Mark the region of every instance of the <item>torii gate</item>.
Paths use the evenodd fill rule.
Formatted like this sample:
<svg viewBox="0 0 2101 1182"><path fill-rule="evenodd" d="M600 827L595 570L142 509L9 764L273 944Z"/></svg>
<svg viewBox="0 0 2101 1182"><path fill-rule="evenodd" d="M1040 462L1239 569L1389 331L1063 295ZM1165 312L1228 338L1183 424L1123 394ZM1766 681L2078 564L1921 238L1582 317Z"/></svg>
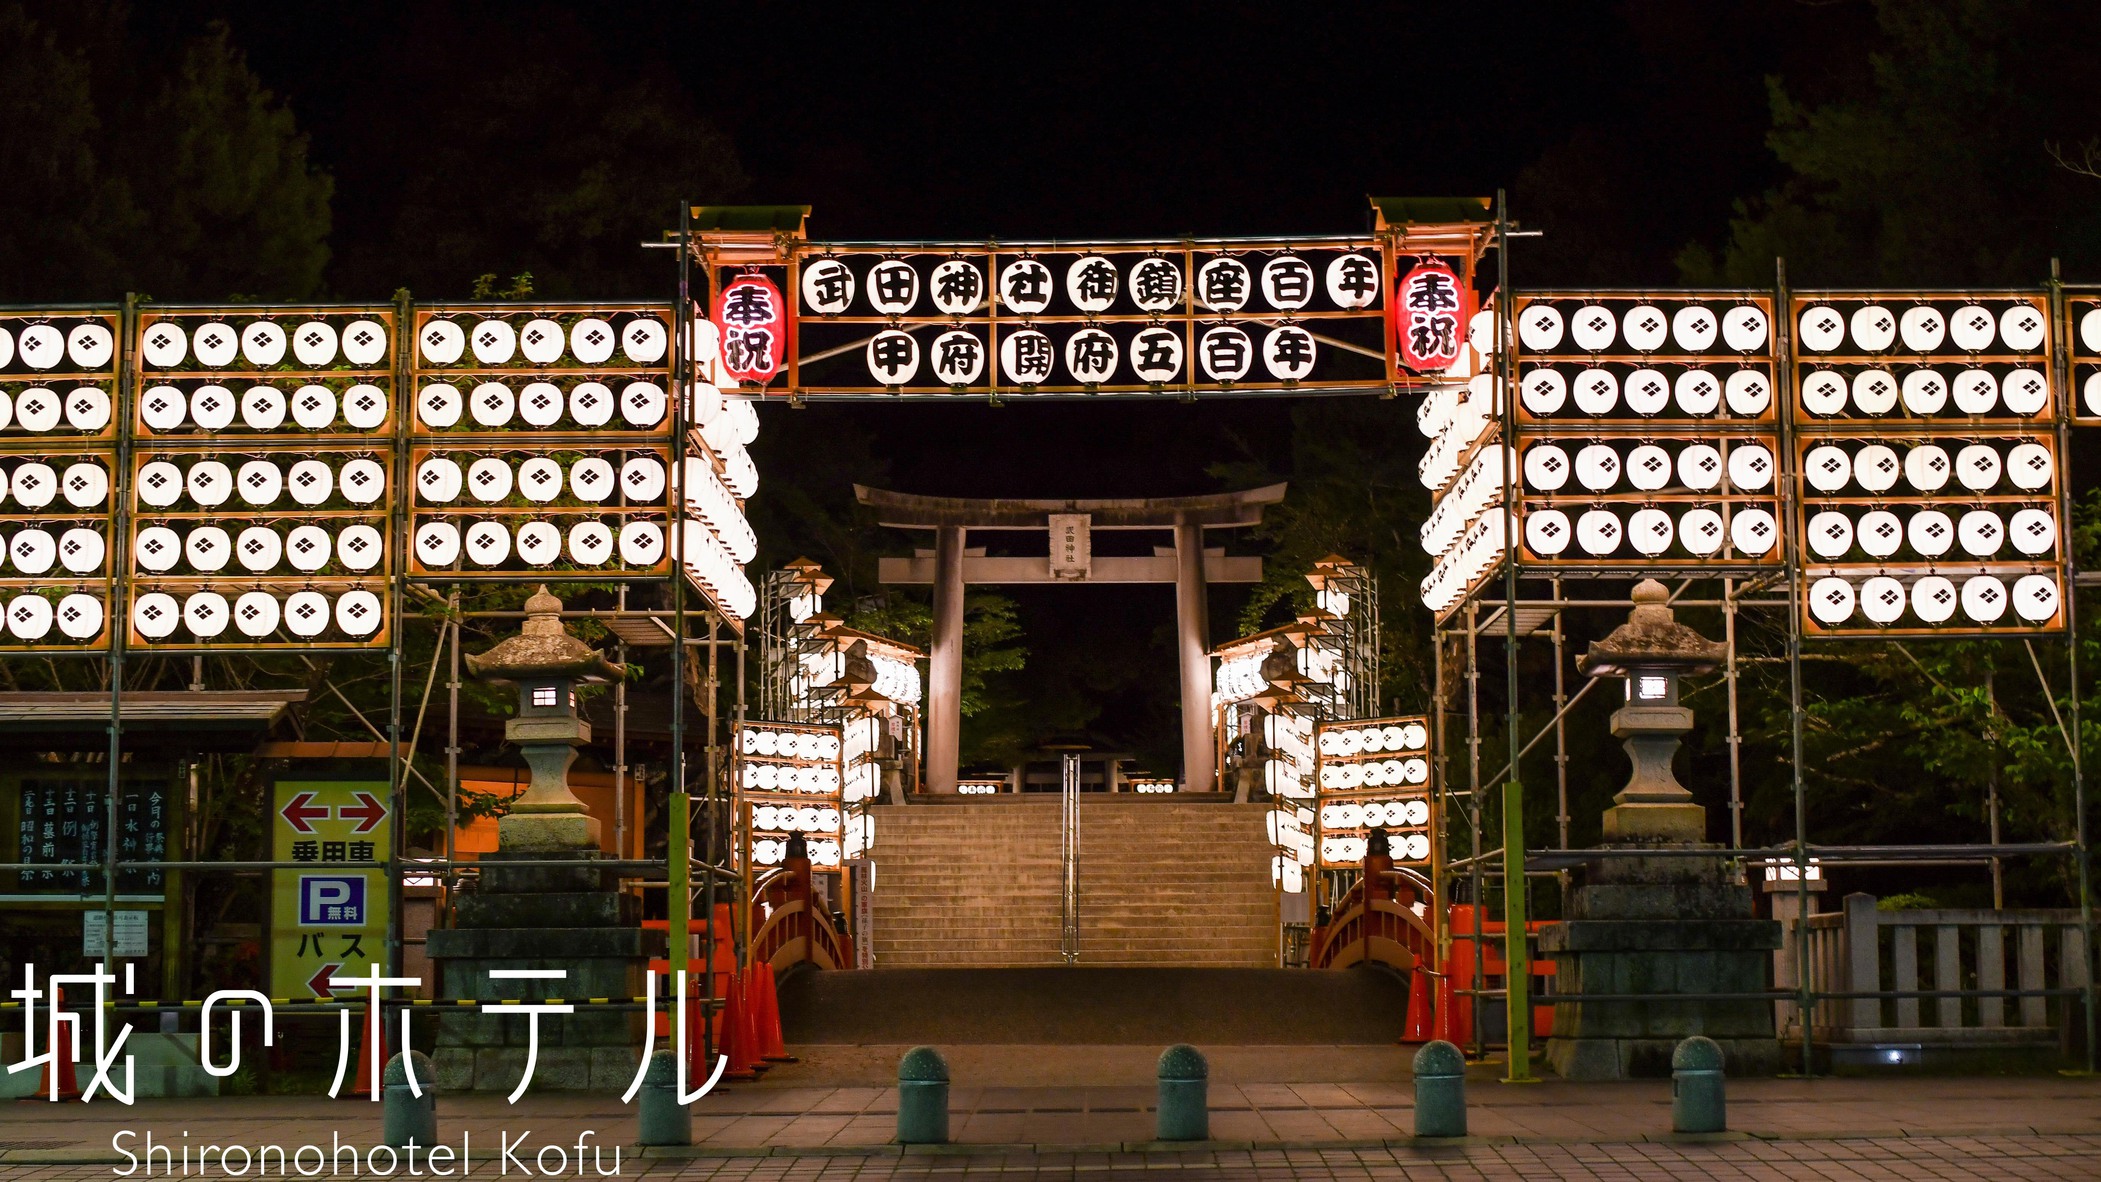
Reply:
<svg viewBox="0 0 2101 1182"><path fill-rule="evenodd" d="M1183 783L1185 790L1211 791L1216 772L1207 632L1207 583L1259 583L1263 569L1260 557L1232 557L1204 546L1204 529L1259 525L1265 506L1281 502L1288 486L1281 483L1237 492L1189 497L1076 500L975 499L923 496L854 486L859 502L874 508L883 527L934 532L935 548L908 558L882 558L878 576L884 584L933 584L932 640L926 718L926 782L929 792L955 793L958 773L964 588L970 584L1171 583L1175 586L1182 710ZM1050 534L1048 557L995 557L967 546L969 530L1042 531ZM1152 556L1092 556L1091 530L1171 530L1173 546L1155 548Z"/></svg>

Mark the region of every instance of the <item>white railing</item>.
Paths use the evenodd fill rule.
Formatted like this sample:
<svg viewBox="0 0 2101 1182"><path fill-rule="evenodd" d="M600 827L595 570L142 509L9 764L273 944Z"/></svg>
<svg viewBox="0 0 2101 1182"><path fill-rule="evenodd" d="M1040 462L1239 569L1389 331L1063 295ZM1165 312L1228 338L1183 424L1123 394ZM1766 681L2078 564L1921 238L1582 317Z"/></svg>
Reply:
<svg viewBox="0 0 2101 1182"><path fill-rule="evenodd" d="M2067 1004L2080 1004L2077 993L2051 994L2051 990L2082 991L2090 981L2087 945L2078 910L2010 909L1879 910L1874 896L1852 893L1839 912L1810 916L1791 937L1814 994L1837 994L1937 992L1970 996L1822 998L1814 1002L1810 1034L1818 1042L2045 1043L2057 1039L2055 1018ZM1780 1019L1799 1038L1796 1006L1782 1002ZM1778 987L1796 988L1795 980L1785 980Z"/></svg>

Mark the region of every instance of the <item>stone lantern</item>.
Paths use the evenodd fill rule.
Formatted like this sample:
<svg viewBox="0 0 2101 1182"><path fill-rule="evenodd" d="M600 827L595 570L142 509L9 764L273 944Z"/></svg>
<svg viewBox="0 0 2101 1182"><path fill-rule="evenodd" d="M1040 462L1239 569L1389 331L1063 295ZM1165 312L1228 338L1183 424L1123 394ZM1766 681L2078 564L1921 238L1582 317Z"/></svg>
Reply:
<svg viewBox="0 0 2101 1182"><path fill-rule="evenodd" d="M566 775L579 747L591 741L590 725L578 716L574 686L580 682L601 682L624 677L624 669L567 632L561 621L562 602L543 585L524 605L528 616L519 634L504 639L486 653L464 657L469 672L478 678L514 684L519 692L519 714L505 724L505 738L518 745L531 773L528 789L510 803L509 813L499 820L499 848L507 852L597 848L601 825L569 790Z"/></svg>
<svg viewBox="0 0 2101 1182"><path fill-rule="evenodd" d="M1589 676L1626 678L1626 701L1609 722L1633 762L1632 776L1603 816L1603 846L1569 874L1561 920L1542 929L1538 946L1556 965L1556 993L1577 999L1557 1002L1546 1057L1563 1078L1587 1080L1669 1075L1675 1045L1689 1035L1704 1035L1720 1044L1731 1074L1770 1074L1781 1065L1772 1004L1755 997L1767 988L1771 953L1780 946L1779 924L1755 918L1751 891L1727 857L1706 854L1704 810L1674 775L1671 760L1694 719L1679 697L1681 678L1713 669L1725 656L1725 648L1675 620L1664 586L1646 579L1634 589L1630 620L1591 646L1578 667ZM1585 994L1649 994L1641 1003L1582 999Z"/></svg>
<svg viewBox="0 0 2101 1182"><path fill-rule="evenodd" d="M1655 580L1643 580L1632 592L1634 607L1628 621L1591 646L1577 667L1591 677L1619 676L1626 680L1626 704L1610 718L1611 733L1622 740L1633 765L1632 776L1603 817L1603 833L1608 843L1702 842L1705 832L1704 810L1675 778L1672 764L1682 736L1692 730L1693 712L1680 704L1680 678L1713 670L1724 656L1723 646L1675 620L1666 588Z"/></svg>

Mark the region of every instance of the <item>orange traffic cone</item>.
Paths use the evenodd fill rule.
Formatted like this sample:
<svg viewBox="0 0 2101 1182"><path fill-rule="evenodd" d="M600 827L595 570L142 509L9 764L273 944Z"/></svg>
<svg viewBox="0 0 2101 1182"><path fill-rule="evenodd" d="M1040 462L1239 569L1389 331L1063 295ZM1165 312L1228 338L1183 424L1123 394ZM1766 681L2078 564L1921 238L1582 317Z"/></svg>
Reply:
<svg viewBox="0 0 2101 1182"><path fill-rule="evenodd" d="M728 1078L742 1080L755 1079L757 1075L746 1016L741 973L733 972L727 974L727 988L724 1000L721 1052L729 1057L725 1074Z"/></svg>
<svg viewBox="0 0 2101 1182"><path fill-rule="evenodd" d="M380 1007L368 1001L366 1009L366 1019L355 1068L357 1074L353 1084L353 1093L375 1101L381 1098L371 1082L376 1077L375 1064L383 1071L386 1058L386 1042L381 1024Z"/></svg>
<svg viewBox="0 0 2101 1182"><path fill-rule="evenodd" d="M749 1056L756 1071L763 1072L772 1066L764 1055L765 1045L763 1018L758 972L758 966L754 964L746 969L741 975L744 1028Z"/></svg>
<svg viewBox="0 0 2101 1182"><path fill-rule="evenodd" d="M1423 1043L1431 1040L1433 1036L1432 1024L1431 981L1422 965L1418 963L1411 975L1409 990L1405 1031L1400 1041L1407 1043Z"/></svg>
<svg viewBox="0 0 2101 1182"><path fill-rule="evenodd" d="M770 962L763 962L757 966L759 986L763 1054L766 1059L776 1062L796 1062L795 1057L789 1054L785 1045L779 1008L776 978Z"/></svg>
<svg viewBox="0 0 2101 1182"><path fill-rule="evenodd" d="M75 1066L70 1048L70 1040L62 1036L50 1039L51 1045L47 1048L51 1057L40 1076L36 1094L23 1099L49 1099L52 1095L53 1072L56 1072L57 1084L56 1098L61 1101L79 1099L82 1094L78 1085ZM52 1004L54 1015L64 1008L63 991L54 986Z"/></svg>

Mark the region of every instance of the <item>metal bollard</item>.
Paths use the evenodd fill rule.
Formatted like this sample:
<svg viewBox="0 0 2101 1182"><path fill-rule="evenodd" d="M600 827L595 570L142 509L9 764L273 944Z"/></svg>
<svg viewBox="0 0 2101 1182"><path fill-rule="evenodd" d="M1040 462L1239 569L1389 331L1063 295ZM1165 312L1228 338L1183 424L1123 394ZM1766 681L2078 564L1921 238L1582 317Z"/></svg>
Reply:
<svg viewBox="0 0 2101 1182"><path fill-rule="evenodd" d="M897 1141L902 1144L946 1144L949 1140L949 1070L944 1057L932 1046L919 1046L911 1049L900 1060L898 1075Z"/></svg>
<svg viewBox="0 0 2101 1182"><path fill-rule="evenodd" d="M693 1119L690 1108L677 1102L677 1061L675 1052L661 1048L652 1054L638 1098L638 1145L684 1146L692 1144Z"/></svg>
<svg viewBox="0 0 2101 1182"><path fill-rule="evenodd" d="M434 1070L430 1058L422 1052L412 1050L392 1056L384 1068L382 1087L382 1139L385 1144L399 1148L408 1146L412 1140L418 1145L427 1147L436 1143L438 1137L435 1104ZM408 1082L408 1066L413 1066L416 1082L423 1094L419 1097L414 1095Z"/></svg>
<svg viewBox="0 0 2101 1182"><path fill-rule="evenodd" d="M1694 1035L1683 1040L1675 1048L1671 1059L1673 1081L1672 1102L1673 1131L1679 1133L1715 1133L1725 1131L1727 1126L1724 1075L1724 1055L1719 1045L1708 1037Z"/></svg>
<svg viewBox="0 0 2101 1182"><path fill-rule="evenodd" d="M1414 1132L1417 1137L1462 1137L1468 1133L1465 1093L1465 1059L1460 1049L1452 1043L1442 1040L1425 1043L1415 1054L1412 1064L1415 1087Z"/></svg>
<svg viewBox="0 0 2101 1182"><path fill-rule="evenodd" d="M1158 1060L1156 1139L1160 1141L1200 1141L1209 1139L1208 1114L1208 1064L1202 1053L1189 1044L1176 1044L1163 1051Z"/></svg>

